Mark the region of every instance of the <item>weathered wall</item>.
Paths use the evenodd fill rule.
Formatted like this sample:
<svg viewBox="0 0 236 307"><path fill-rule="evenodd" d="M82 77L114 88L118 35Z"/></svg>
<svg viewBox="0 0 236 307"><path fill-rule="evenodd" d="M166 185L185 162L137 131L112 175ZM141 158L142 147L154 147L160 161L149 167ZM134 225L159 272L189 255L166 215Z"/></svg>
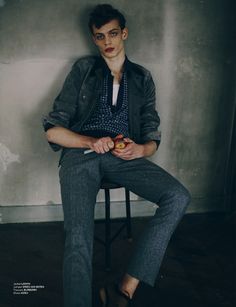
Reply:
<svg viewBox="0 0 236 307"><path fill-rule="evenodd" d="M119 1L119 7L127 16L130 35L127 44L127 53L130 59L139 63L151 70L158 89L158 106L162 122L162 144L157 154L152 159L183 181L193 195L192 210L207 209L217 210L224 208L225 183L233 116L233 53L232 49L233 21L233 0L178 0L156 0L148 1L134 0L132 1ZM84 0L70 0L66 1L54 0L45 1L27 0L0 0L0 7L0 137L0 205L35 205L51 203L60 203L59 187L57 171L58 154L52 152L45 139L41 124L41 117L50 110L54 98L60 89L64 79L75 59L86 54L94 53L95 49L89 38L86 21L88 10L94 5L104 1ZM117 200L122 198L118 192L114 196ZM108 1L115 6L118 1Z"/></svg>

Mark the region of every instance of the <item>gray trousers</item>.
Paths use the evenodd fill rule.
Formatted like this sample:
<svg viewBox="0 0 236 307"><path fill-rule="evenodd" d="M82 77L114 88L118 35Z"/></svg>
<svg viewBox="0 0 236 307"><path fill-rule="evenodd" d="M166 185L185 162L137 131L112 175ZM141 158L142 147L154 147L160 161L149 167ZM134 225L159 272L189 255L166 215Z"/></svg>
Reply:
<svg viewBox="0 0 236 307"><path fill-rule="evenodd" d="M190 195L183 185L164 170L155 164L143 158L126 161L116 157L110 153L102 154L91 153L86 155L83 154L84 149L72 150L64 156L60 171L60 179L64 218L64 226L66 237L65 242L63 272L64 302L66 307L92 307L92 265L94 222L94 209L97 194L100 188L101 179L105 178L112 182L122 185L139 196L158 205L155 215L151 217L137 243L127 268L128 274L148 284L153 286L169 241L172 234L183 215L190 200Z"/></svg>

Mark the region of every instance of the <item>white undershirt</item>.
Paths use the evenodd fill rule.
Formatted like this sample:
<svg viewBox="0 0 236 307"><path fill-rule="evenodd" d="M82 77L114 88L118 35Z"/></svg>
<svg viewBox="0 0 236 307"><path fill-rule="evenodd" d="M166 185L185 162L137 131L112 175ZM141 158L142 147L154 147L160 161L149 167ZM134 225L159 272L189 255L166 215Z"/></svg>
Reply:
<svg viewBox="0 0 236 307"><path fill-rule="evenodd" d="M113 91L112 104L114 107L117 103L118 94L119 90L120 84L113 84Z"/></svg>

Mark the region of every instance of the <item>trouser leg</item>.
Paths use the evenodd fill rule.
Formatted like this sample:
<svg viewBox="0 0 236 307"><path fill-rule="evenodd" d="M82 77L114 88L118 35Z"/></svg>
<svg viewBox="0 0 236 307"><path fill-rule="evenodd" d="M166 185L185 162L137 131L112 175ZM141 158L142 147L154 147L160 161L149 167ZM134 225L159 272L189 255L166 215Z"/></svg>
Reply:
<svg viewBox="0 0 236 307"><path fill-rule="evenodd" d="M190 194L182 184L161 168L155 164L145 159L138 159L130 161L126 161L119 159L110 157L106 163L107 166L105 175L110 180L124 186L136 194L145 199L155 203L159 206L155 214L148 222L144 231L136 244L135 249L127 270L127 273L134 277L151 285L154 285L161 263L169 241L172 234L183 215L190 200ZM109 164L113 165L112 171L109 167Z"/></svg>
<svg viewBox="0 0 236 307"><path fill-rule="evenodd" d="M94 207L96 200L96 196L100 186L100 179L98 163L92 160L75 165L71 167L62 167L60 171L60 175L61 191L64 216L65 244L64 251L63 274L64 302L64 307L90 307L92 304L91 300L92 296L92 264L93 242L94 220Z"/></svg>

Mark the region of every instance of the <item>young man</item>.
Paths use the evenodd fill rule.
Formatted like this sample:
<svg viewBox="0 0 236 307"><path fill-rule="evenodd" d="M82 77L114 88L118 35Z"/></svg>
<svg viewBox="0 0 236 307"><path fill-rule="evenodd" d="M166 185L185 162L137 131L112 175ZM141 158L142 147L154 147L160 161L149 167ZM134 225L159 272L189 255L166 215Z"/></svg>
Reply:
<svg viewBox="0 0 236 307"><path fill-rule="evenodd" d="M125 54L124 43L128 36L128 30L125 25L125 18L120 12L109 5L97 5L90 15L89 27L94 41L100 53L100 57L88 57L78 60L74 65L64 84L62 90L54 103L53 111L43 120L47 138L54 150L63 149L60 161L60 177L61 191L64 215L64 227L66 235L63 270L64 298L66 307L91 307L93 227L94 229L94 207L102 178L126 187L137 195L157 204L159 207L156 213L150 220L136 247L125 274L119 283L119 288L115 291L111 286L101 289L100 293L103 306L127 306L130 302L140 281L153 286L171 235L182 217L190 200L189 192L175 179L170 174L145 158L155 153L160 141L158 129L159 123L159 116L155 109L155 87L150 73L144 68L129 61ZM125 149L115 149L113 139L117 134L122 134L128 144ZM85 154L87 149L91 149L91 153Z"/></svg>

